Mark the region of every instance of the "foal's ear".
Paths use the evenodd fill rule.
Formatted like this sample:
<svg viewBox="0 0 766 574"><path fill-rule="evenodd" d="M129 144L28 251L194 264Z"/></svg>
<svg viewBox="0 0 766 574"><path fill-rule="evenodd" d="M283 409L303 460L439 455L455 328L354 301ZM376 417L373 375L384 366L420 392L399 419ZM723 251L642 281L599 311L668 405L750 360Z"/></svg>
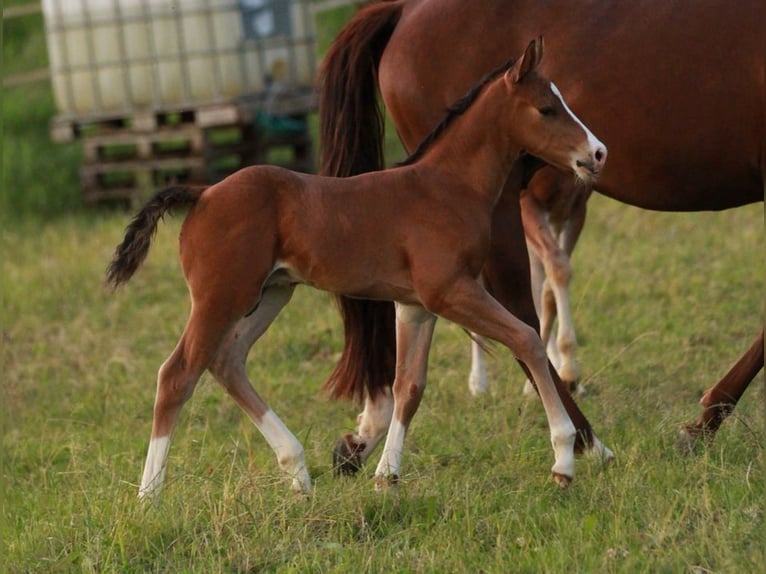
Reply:
<svg viewBox="0 0 766 574"><path fill-rule="evenodd" d="M544 46L543 37L539 37L531 41L528 45L523 55L516 63L507 74L510 80L514 83L520 82L528 73L536 68L542 59Z"/></svg>

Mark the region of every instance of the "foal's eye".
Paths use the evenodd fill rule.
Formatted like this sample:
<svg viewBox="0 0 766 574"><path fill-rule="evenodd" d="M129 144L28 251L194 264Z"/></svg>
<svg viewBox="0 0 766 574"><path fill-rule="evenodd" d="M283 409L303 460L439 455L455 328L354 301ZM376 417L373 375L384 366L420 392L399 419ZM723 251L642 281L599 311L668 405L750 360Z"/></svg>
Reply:
<svg viewBox="0 0 766 574"><path fill-rule="evenodd" d="M539 113L543 116L547 117L551 117L555 115L555 109L551 106L545 106L538 109Z"/></svg>

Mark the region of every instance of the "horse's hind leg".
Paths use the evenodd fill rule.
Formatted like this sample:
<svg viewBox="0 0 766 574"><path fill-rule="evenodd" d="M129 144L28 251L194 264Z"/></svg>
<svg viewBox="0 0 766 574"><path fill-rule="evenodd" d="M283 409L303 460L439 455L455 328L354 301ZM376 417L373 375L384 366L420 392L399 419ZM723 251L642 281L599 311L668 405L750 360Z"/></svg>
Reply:
<svg viewBox="0 0 766 574"><path fill-rule="evenodd" d="M256 341L260 338L292 296L293 286L270 286L264 290L256 310L248 316L241 319L227 336L218 351L210 367L211 373L254 423L276 454L279 466L292 478L292 488L297 491L308 492L311 488L311 480L305 465L304 452L302 445L254 389L246 374L246 359L249 351Z"/></svg>
<svg viewBox="0 0 766 574"><path fill-rule="evenodd" d="M156 498L159 494L164 480L167 459L173 430L180 412L185 402L190 398L201 375L208 366L226 332L233 323L222 319L214 312L208 312L205 305L196 305L193 310L185 329L174 351L161 367L159 371L153 414L152 432L139 491L139 498L149 497Z"/></svg>

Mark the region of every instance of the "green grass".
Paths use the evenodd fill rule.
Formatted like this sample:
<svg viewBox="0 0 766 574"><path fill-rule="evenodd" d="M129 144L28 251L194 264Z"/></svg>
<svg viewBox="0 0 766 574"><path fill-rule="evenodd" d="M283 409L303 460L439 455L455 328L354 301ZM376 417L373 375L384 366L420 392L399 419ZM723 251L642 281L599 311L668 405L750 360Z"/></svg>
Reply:
<svg viewBox="0 0 766 574"><path fill-rule="evenodd" d="M374 494L368 468L355 480L332 478L329 452L337 436L353 427L355 409L328 401L318 390L340 350L340 325L329 296L303 288L254 352L249 369L256 386L304 443L317 490L307 501L293 496L268 447L237 408L207 376L185 410L171 452L167 489L159 509L140 507L135 496L149 432L156 370L174 345L189 306L176 259L177 219L163 225L147 264L128 287L112 295L101 286L103 272L128 214L83 213L47 223L22 222L1 231L0 248L4 254L2 366L6 425L2 447L6 460L3 550L8 571L174 572L179 571L474 571L697 572L753 572L762 561L764 420L757 387L750 390L711 448L695 457L681 456L672 448L676 425L697 416L696 398L748 343L757 328L763 276L751 268L762 235L762 215L758 206L720 214L671 215L646 213L597 197L575 261L574 311L583 344L582 357L589 394L580 402L602 438L617 452L617 463L605 470L596 462L580 459L573 488L560 493L548 478L551 456L541 406L520 396L522 374L502 352L491 361L494 384L490 396L473 400L467 394L468 345L460 329L441 322L432 354L431 383L407 441L403 482L399 496Z"/></svg>
<svg viewBox="0 0 766 574"><path fill-rule="evenodd" d="M102 286L103 273L130 213L82 208L79 203L76 149L47 142L47 120L54 106L44 85L3 94L4 157L0 228L0 365L3 474L0 561L3 572L560 572L733 573L761 571L764 561L764 392L762 375L721 430L713 445L695 456L682 456L673 447L677 425L697 417L699 396L749 344L763 321L763 207L758 205L722 213L666 214L643 212L600 197L591 199L589 219L574 259L573 308L588 395L578 400L600 436L616 453L617 461L606 469L593 460L578 460L576 480L568 491L558 491L548 476L553 459L540 403L521 397L522 373L499 348L490 364L493 381L490 395L473 400L467 392L468 340L458 327L439 323L431 356L430 383L405 445L404 474L399 495L372 491L373 462L355 479L333 478L329 453L338 435L354 428L355 407L330 401L319 391L341 348L342 332L331 298L303 287L254 351L248 369L256 387L303 443L316 490L308 499L293 496L267 444L233 403L207 375L183 412L171 452L164 498L158 508L139 505L136 494L150 429L156 371L173 347L188 313L188 299L177 261L178 217L164 222L146 264L128 286L113 295Z"/></svg>

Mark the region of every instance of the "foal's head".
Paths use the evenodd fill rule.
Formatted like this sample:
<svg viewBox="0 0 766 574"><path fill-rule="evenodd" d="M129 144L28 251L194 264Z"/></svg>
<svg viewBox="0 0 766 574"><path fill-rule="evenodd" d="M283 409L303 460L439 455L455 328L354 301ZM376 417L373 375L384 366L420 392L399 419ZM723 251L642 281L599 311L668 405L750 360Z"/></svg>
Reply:
<svg viewBox="0 0 766 574"><path fill-rule="evenodd" d="M559 91L552 82L536 71L543 54L543 41L541 37L529 43L524 54L504 75L504 82L512 101L512 115L511 126L516 140L529 153L556 167L573 171L578 178L587 182L595 179L603 168L607 154L606 148L572 112L565 103Z"/></svg>

